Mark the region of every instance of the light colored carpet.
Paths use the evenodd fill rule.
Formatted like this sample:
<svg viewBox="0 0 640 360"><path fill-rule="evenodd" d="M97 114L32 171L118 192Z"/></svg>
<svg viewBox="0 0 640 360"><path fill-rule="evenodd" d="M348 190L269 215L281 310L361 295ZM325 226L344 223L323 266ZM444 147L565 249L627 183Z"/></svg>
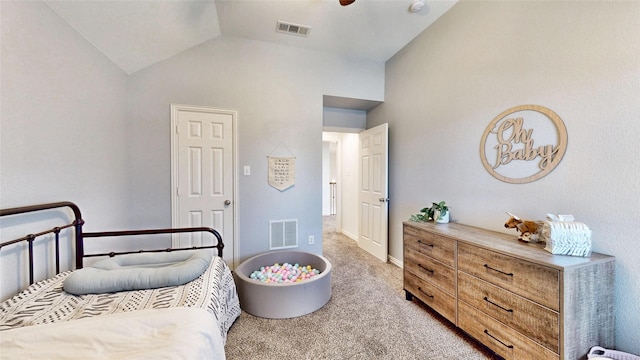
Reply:
<svg viewBox="0 0 640 360"><path fill-rule="evenodd" d="M332 264L332 297L324 307L308 315L290 319L268 319L252 316L244 311L229 332L225 348L228 360L264 359L268 360L337 359L461 359L499 359L416 300L406 301L403 289L402 270L393 264L381 262L359 248L356 242L335 232L332 217L324 217L323 254Z"/></svg>

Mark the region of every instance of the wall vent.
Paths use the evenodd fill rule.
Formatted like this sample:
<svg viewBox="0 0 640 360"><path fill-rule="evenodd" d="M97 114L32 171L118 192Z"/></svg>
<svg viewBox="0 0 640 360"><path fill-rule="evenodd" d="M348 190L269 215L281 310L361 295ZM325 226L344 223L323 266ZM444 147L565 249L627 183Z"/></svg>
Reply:
<svg viewBox="0 0 640 360"><path fill-rule="evenodd" d="M298 226L297 219L292 219L290 220L271 220L269 224L270 240L270 250L298 247Z"/></svg>
<svg viewBox="0 0 640 360"><path fill-rule="evenodd" d="M278 32L307 37L312 27L297 24L289 23L281 21L277 21L276 31Z"/></svg>

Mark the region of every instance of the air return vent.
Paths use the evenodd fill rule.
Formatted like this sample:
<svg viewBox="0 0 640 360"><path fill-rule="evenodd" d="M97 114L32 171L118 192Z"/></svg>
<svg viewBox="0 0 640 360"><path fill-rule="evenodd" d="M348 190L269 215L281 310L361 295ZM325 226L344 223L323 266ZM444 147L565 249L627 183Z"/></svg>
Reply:
<svg viewBox="0 0 640 360"><path fill-rule="evenodd" d="M276 31L278 32L307 37L311 29L312 28L307 26L280 21L277 22Z"/></svg>
<svg viewBox="0 0 640 360"><path fill-rule="evenodd" d="M270 250L287 248L298 247L297 230L297 219L290 220L270 220Z"/></svg>

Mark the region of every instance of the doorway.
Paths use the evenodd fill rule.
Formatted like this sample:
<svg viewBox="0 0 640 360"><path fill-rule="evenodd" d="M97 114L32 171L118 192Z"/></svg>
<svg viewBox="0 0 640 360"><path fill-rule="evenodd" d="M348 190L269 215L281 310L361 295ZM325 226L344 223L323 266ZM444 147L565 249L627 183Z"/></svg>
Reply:
<svg viewBox="0 0 640 360"><path fill-rule="evenodd" d="M363 159L359 159L360 149L360 133L366 130L366 121L368 112L383 102L379 101L329 96L325 95L323 101L323 215L333 218L331 222L323 221L323 233L326 223L335 224L335 231L359 243L361 234L360 227L365 226L370 235L373 229L370 225L381 223L372 221L367 224L360 224L361 205L359 199L362 194L360 179L360 172ZM335 215L331 215L331 201L333 197L331 183L335 181L336 197ZM375 240L384 241L380 237L374 236ZM385 230L384 239L386 244L387 235ZM380 206L368 206L371 209ZM335 166L335 171L331 171L332 166ZM386 199L386 194L382 196ZM382 197L377 197L376 201Z"/></svg>
<svg viewBox="0 0 640 360"><path fill-rule="evenodd" d="M385 123L370 129L360 131L355 133L323 132L323 233L331 230L357 242L359 247L384 262L388 262L388 216L387 159L388 125ZM335 214L333 214L331 203L336 198Z"/></svg>
<svg viewBox="0 0 640 360"><path fill-rule="evenodd" d="M323 184L322 188L323 208L323 218L331 218L330 225L336 231L357 242L358 238L358 133L323 132ZM332 214L331 200L335 195L335 214ZM325 231L324 227L327 221L323 221L323 232ZM333 186L335 193L331 191ZM330 184L335 181L335 185Z"/></svg>

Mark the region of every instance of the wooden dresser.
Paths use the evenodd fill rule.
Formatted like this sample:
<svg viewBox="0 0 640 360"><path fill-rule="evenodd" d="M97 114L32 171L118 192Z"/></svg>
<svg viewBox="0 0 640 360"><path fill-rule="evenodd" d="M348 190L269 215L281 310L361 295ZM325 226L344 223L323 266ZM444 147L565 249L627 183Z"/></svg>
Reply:
<svg viewBox="0 0 640 360"><path fill-rule="evenodd" d="M585 359L589 348L596 345L613 348L615 344L614 311L614 285L615 257L594 253L589 257L577 257L553 255L543 249L543 244L528 244L518 241L515 233L511 235L454 223L442 224L404 222L403 226L404 246L404 286L407 300L417 298L505 359L523 360L532 359Z"/></svg>

